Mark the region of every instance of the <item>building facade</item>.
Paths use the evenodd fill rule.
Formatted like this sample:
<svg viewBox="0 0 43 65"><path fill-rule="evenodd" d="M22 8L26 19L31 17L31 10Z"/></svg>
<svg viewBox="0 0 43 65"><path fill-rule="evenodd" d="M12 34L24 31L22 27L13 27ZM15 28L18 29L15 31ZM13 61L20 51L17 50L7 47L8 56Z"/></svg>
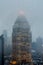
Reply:
<svg viewBox="0 0 43 65"><path fill-rule="evenodd" d="M26 60L24 61L28 62L32 62L31 51L31 47L32 37L29 23L28 22L25 17L26 16L21 15L19 16L17 17L19 18L17 18L15 23L13 27L12 38L12 53L13 59L19 62Z"/></svg>

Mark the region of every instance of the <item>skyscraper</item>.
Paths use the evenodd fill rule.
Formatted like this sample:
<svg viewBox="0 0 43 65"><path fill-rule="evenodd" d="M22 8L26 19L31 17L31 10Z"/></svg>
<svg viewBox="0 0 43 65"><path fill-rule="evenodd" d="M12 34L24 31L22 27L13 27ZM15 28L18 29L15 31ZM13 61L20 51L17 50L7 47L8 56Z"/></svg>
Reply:
<svg viewBox="0 0 43 65"><path fill-rule="evenodd" d="M15 23L13 27L12 38L12 53L13 59L17 61L18 62L26 61L27 62L31 63L32 62L31 53L31 46L32 38L31 33L30 26L24 15L19 15L18 18L17 18Z"/></svg>

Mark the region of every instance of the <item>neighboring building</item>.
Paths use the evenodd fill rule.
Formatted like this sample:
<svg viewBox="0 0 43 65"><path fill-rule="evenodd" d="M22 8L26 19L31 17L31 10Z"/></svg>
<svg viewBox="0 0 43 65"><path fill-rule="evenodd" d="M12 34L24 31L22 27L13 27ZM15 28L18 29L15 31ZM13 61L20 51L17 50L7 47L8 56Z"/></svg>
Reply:
<svg viewBox="0 0 43 65"><path fill-rule="evenodd" d="M0 65L4 65L4 39L2 34L0 37Z"/></svg>
<svg viewBox="0 0 43 65"><path fill-rule="evenodd" d="M33 60L35 60L37 62L41 62L43 59L43 38L39 37L36 39L36 42L32 42L32 56Z"/></svg>
<svg viewBox="0 0 43 65"><path fill-rule="evenodd" d="M4 55L7 56L11 54L11 50L12 42L11 37L7 36L7 31L5 30L3 31L4 43ZM8 52L8 50L9 50L9 51Z"/></svg>
<svg viewBox="0 0 43 65"><path fill-rule="evenodd" d="M12 55L14 60L21 62L22 60L26 60L26 62L30 62L31 63L32 62L31 53L31 46L32 38L31 33L30 26L24 15L19 15L18 18L17 18L15 23L13 27L12 40L12 52L13 54Z"/></svg>
<svg viewBox="0 0 43 65"><path fill-rule="evenodd" d="M43 43L43 39L40 37L39 36L36 40L37 49L36 47L36 49L38 53L42 53L43 49L43 45L42 47Z"/></svg>
<svg viewBox="0 0 43 65"><path fill-rule="evenodd" d="M7 47L8 49L7 45L8 47L8 42L7 31L5 30L3 31L4 43L4 55L7 55Z"/></svg>
<svg viewBox="0 0 43 65"><path fill-rule="evenodd" d="M36 53L43 53L43 38L39 37L36 39L36 42L32 42L32 49L36 51Z"/></svg>

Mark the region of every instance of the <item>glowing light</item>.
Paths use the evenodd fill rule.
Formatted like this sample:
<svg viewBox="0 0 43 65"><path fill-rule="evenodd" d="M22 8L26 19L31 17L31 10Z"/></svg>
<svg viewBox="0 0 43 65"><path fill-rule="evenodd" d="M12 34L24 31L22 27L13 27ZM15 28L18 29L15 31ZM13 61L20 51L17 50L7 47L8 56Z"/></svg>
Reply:
<svg viewBox="0 0 43 65"><path fill-rule="evenodd" d="M24 15L24 11L23 13L22 9L19 13L19 15Z"/></svg>
<svg viewBox="0 0 43 65"><path fill-rule="evenodd" d="M16 61L10 61L10 64L16 64Z"/></svg>

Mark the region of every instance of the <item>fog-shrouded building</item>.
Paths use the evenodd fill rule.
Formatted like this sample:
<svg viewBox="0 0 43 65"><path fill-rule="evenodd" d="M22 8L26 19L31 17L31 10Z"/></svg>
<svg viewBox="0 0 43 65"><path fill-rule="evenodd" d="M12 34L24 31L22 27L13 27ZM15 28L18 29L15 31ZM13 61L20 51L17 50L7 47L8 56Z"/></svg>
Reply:
<svg viewBox="0 0 43 65"><path fill-rule="evenodd" d="M4 55L7 55L7 49L8 41L7 43L8 38L7 35L7 31L5 30L3 31L4 43Z"/></svg>
<svg viewBox="0 0 43 65"><path fill-rule="evenodd" d="M24 15L19 15L17 18L13 27L12 38L12 53L13 59L19 62L20 62L24 60L27 62L31 62L30 63L32 62L31 51L31 47L32 37L31 33L30 26Z"/></svg>

